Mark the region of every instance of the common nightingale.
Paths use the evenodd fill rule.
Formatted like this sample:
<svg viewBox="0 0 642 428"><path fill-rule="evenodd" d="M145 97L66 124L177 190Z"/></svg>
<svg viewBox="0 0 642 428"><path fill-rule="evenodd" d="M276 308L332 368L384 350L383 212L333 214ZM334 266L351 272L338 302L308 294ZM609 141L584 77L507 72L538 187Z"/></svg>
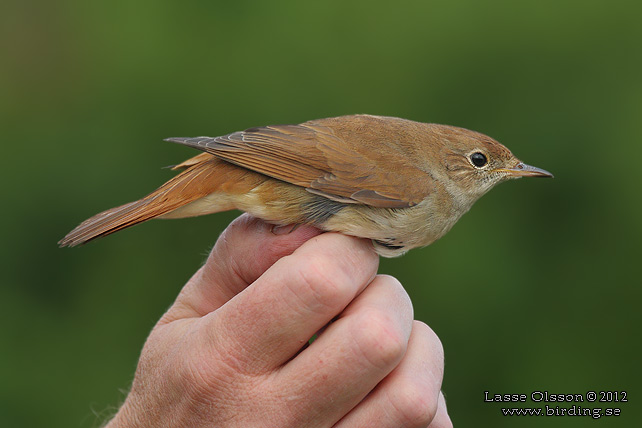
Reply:
<svg viewBox="0 0 642 428"><path fill-rule="evenodd" d="M153 218L182 218L238 209L276 225L310 224L320 229L371 239L377 253L385 257L395 257L413 248L428 245L443 236L473 204L480 197L500 182L521 177L553 177L550 172L521 163L507 148L488 136L459 127L421 123L398 118L367 115L352 115L310 121L296 125L282 125L253 128L219 137L171 138L166 140L204 151L172 168L182 171L150 194L141 199L100 213L83 222L58 243L62 246L75 246Z"/></svg>

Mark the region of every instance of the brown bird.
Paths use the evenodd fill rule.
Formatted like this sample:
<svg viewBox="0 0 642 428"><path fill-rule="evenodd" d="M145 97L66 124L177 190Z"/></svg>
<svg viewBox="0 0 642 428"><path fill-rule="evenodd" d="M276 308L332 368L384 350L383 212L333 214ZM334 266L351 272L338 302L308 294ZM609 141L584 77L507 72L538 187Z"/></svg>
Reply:
<svg viewBox="0 0 642 428"><path fill-rule="evenodd" d="M183 171L144 198L100 213L83 222L58 243L62 246L75 246L153 218L182 218L238 209L276 225L310 224L320 229L371 239L378 254L387 257L398 256L413 248L428 245L443 236L472 205L476 200L500 182L519 177L553 177L547 171L524 164L505 147L488 136L466 129L444 125L420 123L399 118L365 115L353 115L309 121L298 125L282 125L253 128L219 137L173 138L165 140L190 146L204 152L174 167Z"/></svg>

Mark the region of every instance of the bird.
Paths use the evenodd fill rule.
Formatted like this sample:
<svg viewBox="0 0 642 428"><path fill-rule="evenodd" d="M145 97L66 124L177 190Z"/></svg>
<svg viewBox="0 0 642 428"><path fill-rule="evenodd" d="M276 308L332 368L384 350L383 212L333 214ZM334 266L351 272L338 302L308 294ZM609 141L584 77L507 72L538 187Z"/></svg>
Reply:
<svg viewBox="0 0 642 428"><path fill-rule="evenodd" d="M360 114L312 120L299 124L256 127L218 137L170 138L165 140L197 149L203 152L171 168L180 172L157 189L141 199L102 212L84 221L59 241L59 246L75 246L154 218L167 219L197 216L236 209L246 212L275 226L308 224L327 232L335 232L371 240L376 252L383 257L396 257L414 248L427 246L445 235L479 198L500 182L523 177L554 177L550 172L524 163L514 156L508 148L484 134L454 126L418 122L401 118Z"/></svg>

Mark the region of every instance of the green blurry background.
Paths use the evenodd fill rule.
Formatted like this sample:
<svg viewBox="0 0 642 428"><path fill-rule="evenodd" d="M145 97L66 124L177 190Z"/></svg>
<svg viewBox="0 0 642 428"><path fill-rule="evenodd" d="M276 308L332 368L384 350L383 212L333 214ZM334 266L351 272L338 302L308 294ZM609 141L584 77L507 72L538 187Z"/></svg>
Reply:
<svg viewBox="0 0 642 428"><path fill-rule="evenodd" d="M628 391L629 402L609 405L623 409L620 417L602 418L595 426L634 427L642 423L640 277L641 207L642 32L640 3L619 1L302 1L4 1L0 7L0 112L2 147L2 284L0 291L0 427L95 427L123 399L148 332L201 262L221 231L238 213L175 221L154 221L77 249L58 249L55 242L82 220L99 211L141 197L173 174L164 167L196 154L189 149L160 141L169 136L220 135L248 127L354 113L382 114L467 127L496 137L526 162L555 172L555 180L522 180L502 185L483 198L440 242L395 260L382 260L380 271L399 277L413 299L416 316L437 331L446 349L445 391L452 420L459 427L583 427L595 423L587 417L501 417L499 404L483 403L483 390L502 393Z"/></svg>

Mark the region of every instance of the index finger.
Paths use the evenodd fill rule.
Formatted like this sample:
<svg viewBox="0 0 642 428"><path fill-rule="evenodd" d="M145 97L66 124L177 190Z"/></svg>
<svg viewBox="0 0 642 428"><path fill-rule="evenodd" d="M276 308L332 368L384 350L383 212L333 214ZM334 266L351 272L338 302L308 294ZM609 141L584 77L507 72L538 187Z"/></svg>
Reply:
<svg viewBox="0 0 642 428"><path fill-rule="evenodd" d="M218 310L202 319L208 324L205 330L211 332L209 348L228 355L233 355L246 371L256 373L275 368L284 363L300 350L314 334L341 312L375 277L378 266L378 258L369 241L335 233L326 233L311 239L300 247L291 255L280 259L256 281Z"/></svg>
<svg viewBox="0 0 642 428"><path fill-rule="evenodd" d="M244 214L235 219L219 237L206 262L192 277L181 291L175 302L161 320L161 324L182 318L199 317L216 310L254 281L279 259L290 254L307 240L321 233L318 229L308 226L285 226L277 230L271 225L248 214Z"/></svg>

